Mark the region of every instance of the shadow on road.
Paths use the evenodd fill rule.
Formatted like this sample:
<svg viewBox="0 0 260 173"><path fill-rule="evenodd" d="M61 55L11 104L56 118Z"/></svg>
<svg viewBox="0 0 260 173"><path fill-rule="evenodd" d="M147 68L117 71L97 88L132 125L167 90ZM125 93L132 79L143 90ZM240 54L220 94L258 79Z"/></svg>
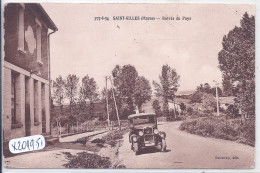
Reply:
<svg viewBox="0 0 260 173"><path fill-rule="evenodd" d="M159 151L155 148L145 148L141 150L138 152L138 155L142 155L147 154L158 153L156 152L160 153L158 152L163 153L165 153L163 152ZM165 152L170 152L171 150L170 149L166 149L166 151Z"/></svg>

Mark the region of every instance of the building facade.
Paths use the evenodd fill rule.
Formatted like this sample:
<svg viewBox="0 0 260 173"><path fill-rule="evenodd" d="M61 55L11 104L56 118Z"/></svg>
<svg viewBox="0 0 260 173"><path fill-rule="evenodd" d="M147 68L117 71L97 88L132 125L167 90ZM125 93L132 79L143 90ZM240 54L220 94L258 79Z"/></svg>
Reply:
<svg viewBox="0 0 260 173"><path fill-rule="evenodd" d="M5 5L4 12L4 26L3 31L4 35L3 70L3 108L2 112L3 132L3 142L8 142L10 139L39 134L50 135L50 67L49 44L49 38L50 34L56 32L57 28L46 12L40 4L30 3L10 3Z"/></svg>

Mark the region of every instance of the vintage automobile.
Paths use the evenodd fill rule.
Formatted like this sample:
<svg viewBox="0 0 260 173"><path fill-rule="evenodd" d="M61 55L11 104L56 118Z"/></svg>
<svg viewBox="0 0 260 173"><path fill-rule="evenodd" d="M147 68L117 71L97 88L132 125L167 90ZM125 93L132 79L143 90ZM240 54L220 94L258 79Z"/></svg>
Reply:
<svg viewBox="0 0 260 173"><path fill-rule="evenodd" d="M129 141L131 144L131 149L136 153L134 154L138 154L141 149L149 147L155 147L159 150L164 152L165 150L166 152L166 133L162 131L158 131L157 119L155 114L151 113L139 113L137 114L133 114L128 116L129 122L130 131L129 136Z"/></svg>

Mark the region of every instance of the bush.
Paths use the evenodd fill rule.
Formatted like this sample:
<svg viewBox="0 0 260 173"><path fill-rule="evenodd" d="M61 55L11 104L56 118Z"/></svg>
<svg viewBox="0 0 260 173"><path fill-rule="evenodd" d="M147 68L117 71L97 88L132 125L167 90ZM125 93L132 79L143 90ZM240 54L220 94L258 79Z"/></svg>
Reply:
<svg viewBox="0 0 260 173"><path fill-rule="evenodd" d="M105 140L98 138L95 139L90 142L93 143L99 143L104 144L105 142Z"/></svg>
<svg viewBox="0 0 260 173"><path fill-rule="evenodd" d="M187 109L187 113L190 115L192 115L194 111L192 107L190 107Z"/></svg>
<svg viewBox="0 0 260 173"><path fill-rule="evenodd" d="M241 143L247 144L253 146L255 145L255 120L245 120L239 123L242 123L238 126L238 130L240 134L240 138L239 139Z"/></svg>
<svg viewBox="0 0 260 173"><path fill-rule="evenodd" d="M79 143L85 145L87 141L88 141L90 137L86 136L88 137L82 137L78 139L77 140L72 142L73 143Z"/></svg>
<svg viewBox="0 0 260 173"><path fill-rule="evenodd" d="M101 138L101 139L105 141L109 141L114 140L123 139L123 134L126 132L123 131L116 130L109 132L109 133Z"/></svg>
<svg viewBox="0 0 260 173"><path fill-rule="evenodd" d="M252 146L256 145L255 144L255 120L239 120L235 119L231 120L228 121L221 118L213 117L202 117L204 118L200 118L189 120L184 121L179 128L182 130L192 134L196 134L202 136L207 136L217 138L234 141Z"/></svg>
<svg viewBox="0 0 260 173"><path fill-rule="evenodd" d="M102 157L96 154L91 154L86 152L78 153L78 155L76 156L74 156L67 152L64 152L64 153L67 157L69 159L69 163L63 165L67 168L110 168L111 166L111 162L109 158L107 157Z"/></svg>
<svg viewBox="0 0 260 173"><path fill-rule="evenodd" d="M120 131L117 130L113 130L115 131L111 131L100 139L98 140L103 141L108 144L112 147L115 147L117 143L118 140L123 139L123 135L128 131L124 130Z"/></svg>
<svg viewBox="0 0 260 173"><path fill-rule="evenodd" d="M239 117L239 110L237 106L233 105L229 105L227 108L227 110L225 110L225 114L227 114L227 116L232 118Z"/></svg>
<svg viewBox="0 0 260 173"><path fill-rule="evenodd" d="M173 120L176 121L181 121L185 119L184 117L180 116L177 117Z"/></svg>
<svg viewBox="0 0 260 173"><path fill-rule="evenodd" d="M205 116L213 116L213 112L209 110L205 110L203 111L204 115Z"/></svg>

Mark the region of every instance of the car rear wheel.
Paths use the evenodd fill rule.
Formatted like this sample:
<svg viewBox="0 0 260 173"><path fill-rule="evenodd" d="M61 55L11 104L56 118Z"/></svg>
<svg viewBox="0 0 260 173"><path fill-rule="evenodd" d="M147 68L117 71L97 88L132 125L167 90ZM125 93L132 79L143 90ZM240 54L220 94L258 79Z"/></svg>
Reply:
<svg viewBox="0 0 260 173"><path fill-rule="evenodd" d="M166 151L166 140L164 139L162 139L161 147L161 151L164 152Z"/></svg>

